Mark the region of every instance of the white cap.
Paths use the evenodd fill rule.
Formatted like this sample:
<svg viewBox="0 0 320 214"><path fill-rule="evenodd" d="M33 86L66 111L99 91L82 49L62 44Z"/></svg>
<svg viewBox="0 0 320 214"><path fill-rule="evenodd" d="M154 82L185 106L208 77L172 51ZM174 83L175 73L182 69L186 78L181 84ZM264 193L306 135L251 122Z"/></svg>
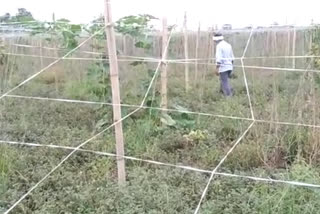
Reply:
<svg viewBox="0 0 320 214"><path fill-rule="evenodd" d="M219 41L224 39L225 38L221 35L222 36L213 36L213 40L215 41Z"/></svg>

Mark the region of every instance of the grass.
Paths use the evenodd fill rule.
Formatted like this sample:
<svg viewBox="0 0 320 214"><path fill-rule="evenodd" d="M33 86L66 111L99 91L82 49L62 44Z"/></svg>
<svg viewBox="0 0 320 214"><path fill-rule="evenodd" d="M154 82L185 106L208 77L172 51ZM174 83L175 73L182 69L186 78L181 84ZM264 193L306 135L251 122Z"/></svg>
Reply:
<svg viewBox="0 0 320 214"><path fill-rule="evenodd" d="M115 162L109 158L99 157L82 153L78 153L69 160L59 171L56 176L49 178L48 181L37 190L14 211L18 213L22 210L29 209L30 204L33 204L33 213L57 213L63 211L67 213L169 213L186 213L191 212L196 200L200 195L206 179L203 175L195 173L191 173L179 170L154 167L155 166L146 167L132 166L127 171L127 177L128 181L126 187L119 187L116 181L114 168ZM60 203L63 198L64 203ZM179 199L184 198L184 200Z"/></svg>
<svg viewBox="0 0 320 214"><path fill-rule="evenodd" d="M127 184L124 188L117 185L115 159L82 152L77 152L17 207L12 213L128 213L193 213L210 175L134 161L126 161ZM159 110L142 109L123 121L126 155L174 164L180 164L210 170L214 168L248 126L251 121L226 119L209 116L171 112L164 114ZM225 161L219 171L232 173L320 184L319 168L319 134L317 129L256 122L250 131ZM112 106L90 105L19 99L6 97L0 101L0 139L23 142L69 146L77 146L112 123ZM316 213L319 209L319 190L315 189L250 181L245 179L237 179L216 176L210 186L209 191L201 209L201 213ZM318 93L318 76L305 73L285 73L247 70L248 82L256 119L279 121L286 121L313 124L319 124ZM231 80L236 95L230 99L225 99L219 92L219 81L213 74L212 67L199 66L199 83L193 79L194 67L190 66L192 89L186 94L184 82L184 66L169 64L168 69L168 94L169 108L248 118L250 114L247 94L241 70L235 70L236 78ZM103 65L95 62L83 62L63 61L14 92L21 95L109 102L111 94L108 77ZM57 149L31 148L22 146L0 145L0 212L8 208L67 155L67 151ZM140 104L152 78L156 64L151 63L134 66L127 63L120 63L120 78L122 103L136 105ZM84 146L84 149L115 153L114 130L110 129ZM34 71L40 62L27 63L25 59L14 59L18 69L4 87L11 87ZM146 106L159 107L159 78L146 98ZM122 115L126 115L135 109L122 107ZM264 61L259 63L274 64L278 62Z"/></svg>

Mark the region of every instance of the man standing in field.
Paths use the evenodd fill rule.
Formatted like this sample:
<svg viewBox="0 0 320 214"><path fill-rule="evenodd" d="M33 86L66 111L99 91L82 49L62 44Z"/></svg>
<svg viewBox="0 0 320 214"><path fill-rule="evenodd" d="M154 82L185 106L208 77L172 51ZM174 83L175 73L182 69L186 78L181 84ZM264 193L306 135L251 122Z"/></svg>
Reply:
<svg viewBox="0 0 320 214"><path fill-rule="evenodd" d="M233 65L234 57L232 47L230 44L225 41L224 42L224 37L219 33L218 33L214 35L213 40L215 41L216 45L216 74L220 77L221 89L223 93L226 97L232 96L232 89L229 82L229 78L231 78L231 74L233 70Z"/></svg>

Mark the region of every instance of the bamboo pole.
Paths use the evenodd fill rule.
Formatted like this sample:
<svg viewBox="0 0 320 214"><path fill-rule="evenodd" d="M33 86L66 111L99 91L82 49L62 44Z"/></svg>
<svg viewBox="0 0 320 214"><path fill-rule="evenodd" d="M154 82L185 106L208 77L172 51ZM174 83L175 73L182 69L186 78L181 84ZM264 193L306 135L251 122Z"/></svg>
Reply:
<svg viewBox="0 0 320 214"><path fill-rule="evenodd" d="M127 44L126 37L127 39L126 35L123 35L123 54L126 55L127 55Z"/></svg>
<svg viewBox="0 0 320 214"><path fill-rule="evenodd" d="M187 60L189 59L188 46L188 38L187 21L187 14L185 11L184 20L183 28L184 30L184 47L185 59ZM189 90L189 63L185 63L185 87L187 93Z"/></svg>
<svg viewBox="0 0 320 214"><path fill-rule="evenodd" d="M203 105L203 100L205 87L206 81L206 75L210 72L210 68L209 65L211 62L210 58L213 57L212 55L214 51L211 50L214 49L212 42L212 36L210 32L209 33L207 39L208 39L206 43L208 48L206 54L207 60L208 58L207 64L203 65L201 65L203 72L200 73L201 77L200 78L200 87L198 87L199 91L200 113L201 111L202 113ZM200 115L198 115L197 120L198 125L200 122Z"/></svg>
<svg viewBox="0 0 320 214"><path fill-rule="evenodd" d="M118 122L121 120L120 93L119 84L118 63L116 52L116 46L114 28L112 20L111 7L111 0L105 0L105 21L107 40L107 45L109 57L110 67L110 75L112 91L113 114L114 123L117 122L115 126L116 151L117 156L118 182L121 185L125 184L126 177L125 168L125 161L123 157L124 155L124 140L122 126L122 122Z"/></svg>
<svg viewBox="0 0 320 214"><path fill-rule="evenodd" d="M168 105L167 98L167 63L163 62L162 61L161 70L161 108L163 108L167 109ZM165 51L167 46L168 40L168 34L167 19L165 18L163 18L163 23L162 42L162 59L166 58L167 52Z"/></svg>
<svg viewBox="0 0 320 214"><path fill-rule="evenodd" d="M198 59L199 57L199 46L200 36L201 36L200 34L201 26L199 21L197 36L196 39L196 43L195 58ZM198 81L198 60L196 60L195 63L195 85L197 85Z"/></svg>
<svg viewBox="0 0 320 214"><path fill-rule="evenodd" d="M57 95L58 93L58 77L57 73L58 69L54 71L55 84L55 88ZM55 29L56 27L56 22L55 13L52 14L52 19L54 27ZM54 47L57 47L57 44L51 32L51 41L53 41ZM59 57L59 53L58 50L55 50L54 53L55 57ZM41 70L43 67L43 61L40 63L42 63L41 66ZM42 50L42 47L39 48ZM42 41L41 44L42 46Z"/></svg>
<svg viewBox="0 0 320 214"><path fill-rule="evenodd" d="M295 27L293 33L292 48L292 56L295 56L296 54L296 29ZM292 63L292 68L296 68L296 60L294 57Z"/></svg>
<svg viewBox="0 0 320 214"><path fill-rule="evenodd" d="M43 53L42 42L42 38L40 38L39 43L40 58L40 63L41 69L44 68L43 57Z"/></svg>
<svg viewBox="0 0 320 214"><path fill-rule="evenodd" d="M290 51L291 37L291 32L292 31L288 30L287 39L287 50L286 55L289 56L290 56ZM289 67L290 65L289 58L287 58L286 61L286 67Z"/></svg>
<svg viewBox="0 0 320 214"><path fill-rule="evenodd" d="M8 65L10 66L8 72L8 79L7 83L8 81L7 85L11 87L13 77L15 70L15 65L17 61L17 57L13 56L15 57L11 57L13 58L11 62L10 60L11 63ZM14 53L18 53L19 51L18 52L18 47L16 47L15 46ZM23 39L20 37L18 38L16 43L21 43L19 42Z"/></svg>

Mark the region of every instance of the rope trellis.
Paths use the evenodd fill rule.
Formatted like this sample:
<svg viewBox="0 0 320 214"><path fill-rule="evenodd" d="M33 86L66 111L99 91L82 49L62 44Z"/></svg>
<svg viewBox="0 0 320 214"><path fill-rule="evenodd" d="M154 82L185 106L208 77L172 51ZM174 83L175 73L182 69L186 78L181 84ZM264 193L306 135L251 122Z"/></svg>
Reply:
<svg viewBox="0 0 320 214"><path fill-rule="evenodd" d="M198 65L208 65L215 66L215 64L209 63L203 63L198 61L215 60L215 58L201 59L163 59L148 57L133 56L119 55L118 62L134 62L139 61L146 62L157 63L161 61L165 63L176 64L194 64L196 61ZM244 61L247 59L257 59L254 57L242 57L240 58L235 58L236 60L240 60L241 65L234 65L234 67L238 68L259 69L263 70L282 71L301 72L305 72L307 69L287 68L276 67L258 66L252 66L244 65ZM30 54L8 53L2 53L9 56L28 57L36 58L51 59L57 60L61 58L57 57L47 56L34 55ZM60 60L65 60L88 61L108 61L109 59L98 58L88 57L66 57ZM297 58L320 58L320 56L300 56ZM320 70L310 69L306 71L311 72L320 73ZM84 51L80 51L80 53L84 53L95 54L99 55L99 53ZM270 57L261 57L261 59L268 58L272 58ZM285 58L287 56L282 56L278 58ZM228 59L227 57L223 59ZM287 58L290 58L289 55ZM290 57L293 58L295 57Z"/></svg>
<svg viewBox="0 0 320 214"><path fill-rule="evenodd" d="M88 139L76 147L61 146L55 145L48 145L31 143L0 140L0 144L17 145L32 147L44 147L52 149L61 149L71 151L68 155L61 160L53 169L34 185L4 213L9 213L37 188L73 155L77 152L86 152L98 155L116 158L123 158L128 160L146 162L146 163L203 173L210 175L206 186L202 193L200 200L195 210L194 214L198 213L205 198L208 190L213 180L215 175L235 178L252 180L260 182L277 183L312 188L320 188L320 185L295 181L279 180L275 179L225 173L219 172L220 167L228 157L236 148L256 123L268 123L315 128L320 128L320 125L313 125L298 123L263 120L255 118L245 68L286 71L307 71L304 69L283 68L256 66L246 66L243 60L250 59L261 59L268 58L272 59L293 58L320 58L320 56L289 56L257 57L247 57L245 56L251 40L254 31L252 28L242 56L234 59L240 60L241 65L236 67L242 68L248 101L251 113L251 117L247 118L198 112L152 107L145 106L146 99L160 71L161 63L190 63L199 62L198 65L214 65L209 63L201 63L201 61L213 60L214 58L207 59L203 58L191 59L166 59L164 53L162 59L149 57L127 56L120 56L118 61L129 62L140 60L142 61L159 63L157 67L146 92L140 105L121 104L122 107L128 107L136 109L119 120L115 122L97 134ZM220 161L218 165L211 171L197 168L169 163L165 163L157 161L128 156L117 156L116 154L84 149L81 148L119 123L142 109L152 109L161 111L185 113L227 119L248 121L252 122L234 143L232 147ZM86 58L73 58L69 56L101 32L100 31L85 40L74 49L70 51L62 57L55 57L32 55L24 54L4 53L11 56L32 57L40 57L56 60L31 76L13 88L9 90L0 96L0 100L6 98L24 99L46 101L84 104L93 105L108 105L113 106L113 103L87 101L53 98L38 97L15 95L10 94L59 62L63 60L107 60L109 59ZM39 48L51 50L63 50L58 48L42 47L20 44L13 44L12 46L28 48ZM101 52L79 51L81 53L100 55L106 54ZM165 54L168 50L173 31L172 29L164 52ZM320 72L320 70L306 70L312 72Z"/></svg>
<svg viewBox="0 0 320 214"><path fill-rule="evenodd" d="M28 196L39 186L65 162L77 151L82 147L86 145L93 140L104 133L108 130L120 123L143 108L144 105L148 95L152 87L152 85L156 77L158 72L159 72L162 61L161 60L158 64L157 68L148 88L142 101L140 106L133 111L112 124L97 134L87 140L76 147L57 165L47 174L38 182L32 187L18 200L6 211L5 210L4 214L8 214L10 212ZM64 56L63 57L58 59L49 65L27 79L12 89L3 94L0 98L0 100L8 95L12 92L26 83L33 79L41 73L48 69L52 66L57 63L64 58L65 58L79 48L88 41L96 35L99 33L96 33L88 39L83 42L78 46L74 49L69 52ZM164 50L164 54L165 53L167 52L171 37L174 29L172 29L169 36L167 44ZM164 57L163 60L165 60Z"/></svg>
<svg viewBox="0 0 320 214"><path fill-rule="evenodd" d="M245 87L246 85L246 90L248 98L249 106L250 106L251 116L253 121L249 126L238 139L231 148L221 160L211 173L211 175L204 190L202 194L199 202L194 213L194 214L198 214L199 211L201 207L201 205L207 193L209 187L216 173L221 166L227 158L237 146L249 131L253 126L255 123L255 119L252 105L251 100L248 84L245 70L243 61L243 57L245 57L246 53L250 43L253 33L253 29L252 29L249 36L248 40L243 53L241 61L243 70L244 81Z"/></svg>
<svg viewBox="0 0 320 214"><path fill-rule="evenodd" d="M200 173L211 174L212 171L197 168L189 166L179 165L169 163L165 163L157 161L145 159L129 156L117 156L116 154L105 152L91 150L85 149L79 149L76 151L90 153L97 155L109 157L114 158L123 158L127 160L143 162L156 165L163 166L191 171ZM298 186L312 188L320 188L320 185L296 181L281 180L268 178L264 178L252 176L248 176L228 173L217 172L214 174L221 176L240 178L246 179L263 182L286 184L294 186ZM76 150L76 148L67 146L39 144L22 142L10 141L6 141L0 140L0 144L7 145L20 146L24 146L36 148L45 148L65 150Z"/></svg>

